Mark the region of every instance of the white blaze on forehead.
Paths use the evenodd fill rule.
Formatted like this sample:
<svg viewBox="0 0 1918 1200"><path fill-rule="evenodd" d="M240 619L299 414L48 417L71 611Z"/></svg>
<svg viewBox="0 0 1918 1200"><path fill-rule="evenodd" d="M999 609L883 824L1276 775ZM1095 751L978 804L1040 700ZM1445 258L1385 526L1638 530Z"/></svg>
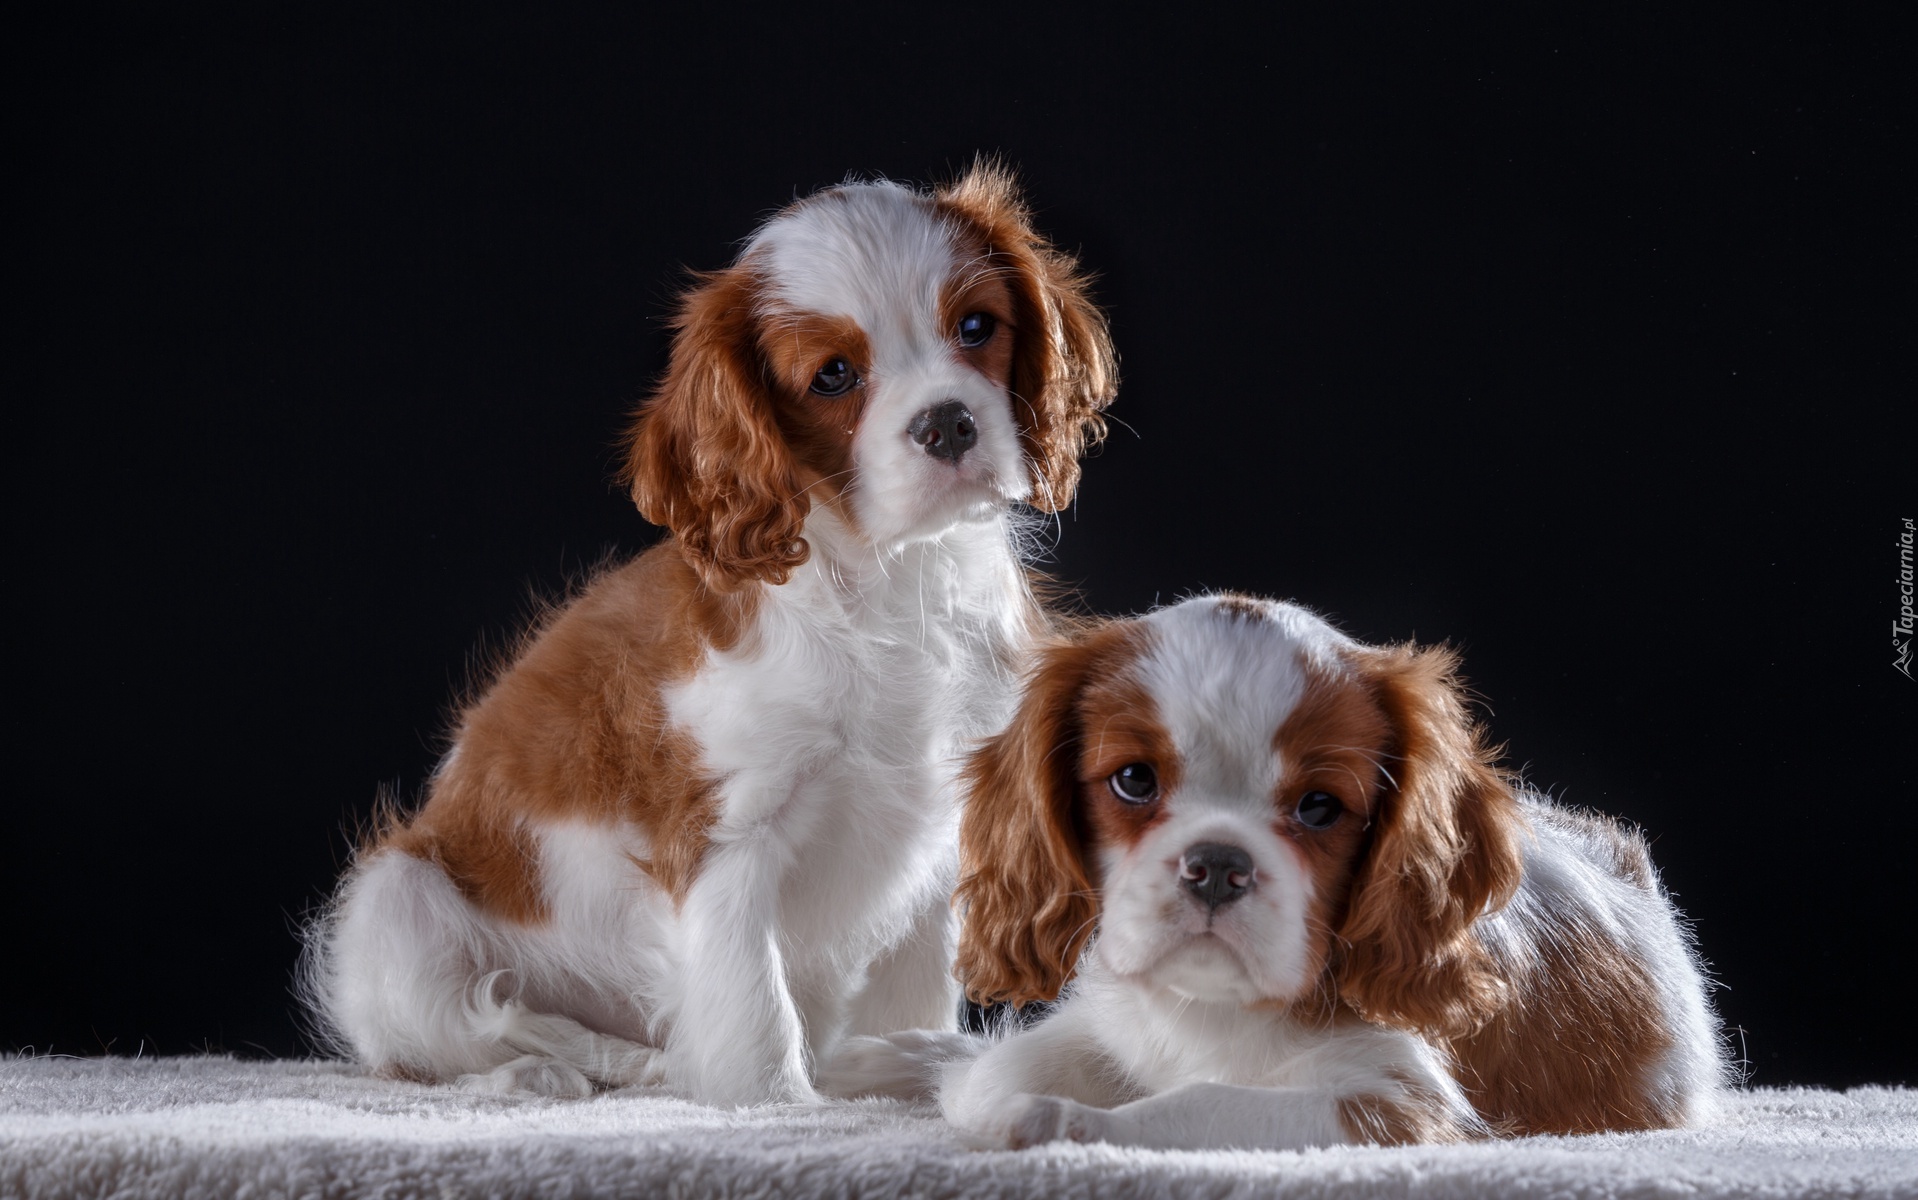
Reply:
<svg viewBox="0 0 1918 1200"><path fill-rule="evenodd" d="M1274 748L1275 735L1305 693L1308 663L1337 671L1337 649L1350 641L1307 610L1285 603L1199 597L1150 614L1143 619L1153 631L1152 646L1139 665L1139 677L1152 696L1183 763L1180 803L1201 803L1260 814L1269 806L1282 769Z"/></svg>
<svg viewBox="0 0 1918 1200"><path fill-rule="evenodd" d="M780 215L757 234L742 257L763 264L772 298L795 310L854 320L865 330L880 355L922 353L933 346L920 344L930 337L939 348L946 342L939 311L940 290L953 272L955 253L952 235L927 198L903 186L886 182L844 186L821 194Z"/></svg>

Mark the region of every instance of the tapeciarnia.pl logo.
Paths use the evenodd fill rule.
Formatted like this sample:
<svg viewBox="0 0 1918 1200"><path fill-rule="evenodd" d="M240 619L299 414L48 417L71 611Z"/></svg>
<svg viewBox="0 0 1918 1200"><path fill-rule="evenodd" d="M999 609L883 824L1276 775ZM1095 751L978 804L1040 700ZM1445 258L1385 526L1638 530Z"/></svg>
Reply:
<svg viewBox="0 0 1918 1200"><path fill-rule="evenodd" d="M1899 540L1900 569L1898 577L1901 603L1898 617L1893 623L1894 668L1912 679L1912 640L1914 628L1914 570L1913 561L1914 539L1914 519L1905 517Z"/></svg>

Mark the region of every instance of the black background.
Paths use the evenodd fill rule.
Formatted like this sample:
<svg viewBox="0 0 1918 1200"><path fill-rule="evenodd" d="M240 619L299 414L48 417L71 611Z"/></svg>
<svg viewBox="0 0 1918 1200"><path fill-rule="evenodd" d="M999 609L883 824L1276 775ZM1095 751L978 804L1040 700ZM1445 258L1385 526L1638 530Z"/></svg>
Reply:
<svg viewBox="0 0 1918 1200"><path fill-rule="evenodd" d="M1184 6L1152 22L943 6L903 24L875 9L443 21L256 5L243 14L154 7L137 16L71 11L15 40L26 155L10 189L27 199L12 436L14 788L7 810L1 1047L76 1053L301 1052L288 983L298 919L324 896L380 786L412 794L434 760L445 707L483 651L607 552L630 553L655 537L610 482L617 430L665 359L663 320L685 268L719 267L768 210L852 172L926 181L993 150L1020 168L1044 229L1098 272L1125 369L1113 433L1062 523L1050 570L1111 614L1216 586L1301 598L1363 638L1454 641L1514 764L1562 797L1639 820L1725 988L1717 998L1760 1084L1913 1081L1918 1052L1902 977L1912 949L1913 683L1890 669L1900 520L1910 514L1912 272L1905 29L1862 15L1688 17L1609 4L1594 18L1432 15L1326 26Z"/></svg>

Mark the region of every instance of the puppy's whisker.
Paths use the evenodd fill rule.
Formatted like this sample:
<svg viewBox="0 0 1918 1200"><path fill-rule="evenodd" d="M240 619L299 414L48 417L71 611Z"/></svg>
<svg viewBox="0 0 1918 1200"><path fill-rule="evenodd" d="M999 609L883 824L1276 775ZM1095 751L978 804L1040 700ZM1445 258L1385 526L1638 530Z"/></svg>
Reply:
<svg viewBox="0 0 1918 1200"><path fill-rule="evenodd" d="M857 467L852 467L823 476L816 480L803 486L800 490L787 497L788 500L794 500L807 493L813 488L843 477L851 476L857 473Z"/></svg>
<svg viewBox="0 0 1918 1200"><path fill-rule="evenodd" d="M1064 941L1061 957L1057 964L1062 973L1068 973L1076 966L1076 962L1066 962L1064 955L1070 952L1071 947L1077 943L1079 937L1088 927L1097 925L1099 919L1096 913L1079 924ZM1074 893L1080 895L1085 893Z"/></svg>

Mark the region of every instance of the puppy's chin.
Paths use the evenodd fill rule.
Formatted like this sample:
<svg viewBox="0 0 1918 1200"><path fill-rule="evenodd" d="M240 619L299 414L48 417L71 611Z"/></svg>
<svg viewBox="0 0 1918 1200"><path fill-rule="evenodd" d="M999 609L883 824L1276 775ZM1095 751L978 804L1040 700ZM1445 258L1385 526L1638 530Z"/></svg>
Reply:
<svg viewBox="0 0 1918 1200"><path fill-rule="evenodd" d="M1154 988L1169 991L1181 999L1207 1003L1253 1004L1264 998L1237 951L1215 934L1203 933L1176 942L1159 958L1132 978Z"/></svg>
<svg viewBox="0 0 1918 1200"><path fill-rule="evenodd" d="M1007 511L1011 503L991 477L966 478L955 475L926 486L905 513L874 511L883 507L869 502L858 506L860 528L872 543L879 546L898 546L933 539L957 527L991 522Z"/></svg>

